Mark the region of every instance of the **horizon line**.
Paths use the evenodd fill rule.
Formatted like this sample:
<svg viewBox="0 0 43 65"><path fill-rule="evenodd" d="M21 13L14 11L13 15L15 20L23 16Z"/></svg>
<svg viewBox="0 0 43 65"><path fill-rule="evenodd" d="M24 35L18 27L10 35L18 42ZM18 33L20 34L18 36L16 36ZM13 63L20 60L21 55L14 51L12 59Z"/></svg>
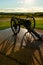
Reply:
<svg viewBox="0 0 43 65"><path fill-rule="evenodd" d="M7 8L5 9L0 9L0 12L10 12L8 13L13 12L19 12L17 13L21 12L25 12L23 13L28 12L43 12L43 8L31 8L31 9L19 8L13 9L15 8L9 9L11 8Z"/></svg>

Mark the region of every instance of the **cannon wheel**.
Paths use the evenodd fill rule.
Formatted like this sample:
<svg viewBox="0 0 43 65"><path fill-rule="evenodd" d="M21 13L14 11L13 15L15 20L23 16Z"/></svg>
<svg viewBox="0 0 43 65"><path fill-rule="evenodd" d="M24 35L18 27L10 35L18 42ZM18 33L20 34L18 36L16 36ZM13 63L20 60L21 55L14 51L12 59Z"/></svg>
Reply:
<svg viewBox="0 0 43 65"><path fill-rule="evenodd" d="M20 26L16 18L14 17L12 17L11 20L11 28L15 36L16 35L18 34L20 30Z"/></svg>
<svg viewBox="0 0 43 65"><path fill-rule="evenodd" d="M27 16L26 19L29 19L31 23L31 28L29 29L34 29L35 27L35 18L32 16Z"/></svg>

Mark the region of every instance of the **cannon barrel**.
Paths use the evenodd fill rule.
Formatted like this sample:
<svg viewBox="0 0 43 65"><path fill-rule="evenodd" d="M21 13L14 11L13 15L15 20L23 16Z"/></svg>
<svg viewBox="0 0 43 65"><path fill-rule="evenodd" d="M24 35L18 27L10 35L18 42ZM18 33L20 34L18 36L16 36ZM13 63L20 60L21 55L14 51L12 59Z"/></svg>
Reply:
<svg viewBox="0 0 43 65"><path fill-rule="evenodd" d="M31 21L29 19L23 18L12 17L12 19L11 20L15 22L17 20L20 25L23 25L27 27L28 26L30 26L31 25ZM27 26L26 26L26 25L27 25Z"/></svg>
<svg viewBox="0 0 43 65"><path fill-rule="evenodd" d="M30 19L22 18L12 17L12 19L10 20L15 21L15 19L19 21L26 21Z"/></svg>

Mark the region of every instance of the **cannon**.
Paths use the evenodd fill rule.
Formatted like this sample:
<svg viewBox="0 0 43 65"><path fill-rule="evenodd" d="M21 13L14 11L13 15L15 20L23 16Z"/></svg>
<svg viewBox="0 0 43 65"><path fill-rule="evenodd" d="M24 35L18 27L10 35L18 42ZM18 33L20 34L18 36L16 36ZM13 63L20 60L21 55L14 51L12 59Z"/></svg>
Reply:
<svg viewBox="0 0 43 65"><path fill-rule="evenodd" d="M16 35L20 32L20 26L23 25L28 31L29 32L31 33L32 32L35 36L41 40L42 40L42 37L39 35L41 34L39 34L34 30L35 26L35 18L30 16L30 17L23 18L13 17L11 19L11 28L15 36Z"/></svg>
<svg viewBox="0 0 43 65"><path fill-rule="evenodd" d="M36 28L35 27L35 21L34 17L25 18L21 18L13 17L11 19L11 28L14 33L15 34L19 33L20 29L20 26L22 25L28 30Z"/></svg>

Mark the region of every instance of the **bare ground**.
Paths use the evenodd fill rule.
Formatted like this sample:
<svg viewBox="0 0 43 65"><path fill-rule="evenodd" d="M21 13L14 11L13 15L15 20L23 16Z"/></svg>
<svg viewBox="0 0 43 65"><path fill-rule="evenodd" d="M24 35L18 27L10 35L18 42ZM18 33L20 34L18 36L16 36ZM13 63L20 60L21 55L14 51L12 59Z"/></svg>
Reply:
<svg viewBox="0 0 43 65"><path fill-rule="evenodd" d="M19 48L21 40L23 36L26 31L26 29L24 30L24 29L21 29L20 33L18 34L18 36L17 36L17 41L16 42L17 45L16 46L15 48L13 48L14 45L11 45L11 43L13 44L14 43L14 37L12 36L14 34L12 33L11 29L8 30L8 29L7 30L0 31L0 43L1 45L0 45L0 65L25 65L26 64L26 65L30 65L32 63L32 65L43 65L43 42L40 42L40 40L39 41L35 41L35 44L33 43L32 45L29 45L32 46L31 48L29 47L20 50ZM36 31L38 31L38 33L43 34L43 30L38 30L38 29ZM13 46L9 49L9 47L10 45ZM33 60L35 62L35 64L33 64ZM6 42L10 44L6 44ZM7 42L8 40L9 42ZM12 48L13 48L13 51ZM14 50L14 49L16 49ZM15 51L15 50L17 50ZM9 51L11 51L9 52ZM13 52L11 53L11 52ZM37 59L39 59L37 60ZM40 60L38 61L38 60ZM10 43L9 43L10 42ZM13 43L12 42L13 42ZM32 46L33 45L33 46ZM7 51L6 51L7 50ZM12 50L12 51L11 50ZM6 53L5 53L6 52Z"/></svg>

